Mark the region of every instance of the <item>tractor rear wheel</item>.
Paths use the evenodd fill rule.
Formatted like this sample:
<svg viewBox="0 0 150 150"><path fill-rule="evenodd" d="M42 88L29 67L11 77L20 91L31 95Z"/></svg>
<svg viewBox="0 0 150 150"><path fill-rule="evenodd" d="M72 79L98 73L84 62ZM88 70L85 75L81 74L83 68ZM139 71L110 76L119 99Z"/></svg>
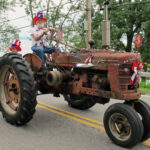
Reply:
<svg viewBox="0 0 150 150"><path fill-rule="evenodd" d="M70 107L82 110L86 110L94 106L96 103L93 99L92 97L83 95L82 96L70 95L64 95L65 100L68 102L69 106L72 106Z"/></svg>
<svg viewBox="0 0 150 150"><path fill-rule="evenodd" d="M130 106L125 104L118 103L110 106L106 111L104 117L104 126L107 134L112 141L116 144L123 147L130 148L134 146L139 142L140 142L143 136L143 126L142 121L141 121L139 116L135 110Z"/></svg>
<svg viewBox="0 0 150 150"><path fill-rule="evenodd" d="M8 53L2 57L0 64L0 104L2 113L4 118L10 123L14 125L23 125L30 121L32 119L33 115L35 112L35 108L37 103L36 100L36 86L33 74L30 67L29 66L25 60L21 55L12 53Z"/></svg>

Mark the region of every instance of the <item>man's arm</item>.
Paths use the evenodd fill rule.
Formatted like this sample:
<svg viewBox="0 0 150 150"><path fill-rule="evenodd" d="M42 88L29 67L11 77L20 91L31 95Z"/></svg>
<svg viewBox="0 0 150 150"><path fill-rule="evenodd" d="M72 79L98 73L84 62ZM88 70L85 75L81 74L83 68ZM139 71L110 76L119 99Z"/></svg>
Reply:
<svg viewBox="0 0 150 150"><path fill-rule="evenodd" d="M30 35L35 39L33 40L38 41L45 35L44 31L41 35L33 34Z"/></svg>
<svg viewBox="0 0 150 150"><path fill-rule="evenodd" d="M54 34L54 32L46 34L48 35L48 38L52 38Z"/></svg>
<svg viewBox="0 0 150 150"><path fill-rule="evenodd" d="M34 39L35 41L39 41L45 34L46 36L49 30L47 29L45 29L41 35L39 35L35 33L31 34L31 35Z"/></svg>
<svg viewBox="0 0 150 150"><path fill-rule="evenodd" d="M56 28L49 28L49 32L50 31L52 32L47 34L49 38L52 38L56 30L54 29Z"/></svg>

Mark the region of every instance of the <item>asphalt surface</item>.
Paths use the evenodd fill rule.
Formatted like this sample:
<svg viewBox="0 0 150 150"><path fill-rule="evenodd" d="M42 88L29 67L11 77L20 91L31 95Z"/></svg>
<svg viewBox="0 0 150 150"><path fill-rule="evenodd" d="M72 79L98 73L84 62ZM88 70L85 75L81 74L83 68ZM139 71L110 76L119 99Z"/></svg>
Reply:
<svg viewBox="0 0 150 150"><path fill-rule="evenodd" d="M103 115L108 106L114 103L121 102L117 100L111 100L111 102L105 105L96 104L95 106L90 109L86 111L82 111L74 109L69 107L62 97L58 98L55 98L51 95L44 95L37 98L39 103L36 110L37 110L32 121L30 121L27 125L20 127L13 126L9 124L0 116L0 150L126 150L112 143L106 134L102 123L103 119ZM141 143L134 147L133 150L150 150L150 140L143 143ZM150 96L142 96L142 99L150 104Z"/></svg>

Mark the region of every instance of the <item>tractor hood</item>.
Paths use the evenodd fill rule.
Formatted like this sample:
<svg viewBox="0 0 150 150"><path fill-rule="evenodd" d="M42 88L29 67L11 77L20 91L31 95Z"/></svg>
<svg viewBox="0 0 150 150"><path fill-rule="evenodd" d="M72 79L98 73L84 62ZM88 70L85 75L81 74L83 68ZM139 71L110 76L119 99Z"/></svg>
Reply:
<svg viewBox="0 0 150 150"><path fill-rule="evenodd" d="M63 53L61 54L55 59L56 63L63 64L70 64L85 63L89 63L85 60L89 58L87 57L91 57L91 63L95 65L97 65L101 63L117 63L122 64L127 63L131 63L135 60L137 59L136 54L136 53L119 52L116 52L108 50L82 50L74 54L69 54ZM139 53L137 58L141 60L141 57Z"/></svg>

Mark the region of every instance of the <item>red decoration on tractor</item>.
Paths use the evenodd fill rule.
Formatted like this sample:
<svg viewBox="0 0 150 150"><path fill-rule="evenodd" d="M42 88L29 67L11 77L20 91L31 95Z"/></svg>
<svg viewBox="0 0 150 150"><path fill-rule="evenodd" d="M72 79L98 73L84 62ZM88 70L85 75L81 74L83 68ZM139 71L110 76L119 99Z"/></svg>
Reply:
<svg viewBox="0 0 150 150"><path fill-rule="evenodd" d="M137 57L138 55L139 49L142 44L142 38L140 34L138 34L138 36L137 34L134 42L137 49Z"/></svg>
<svg viewBox="0 0 150 150"><path fill-rule="evenodd" d="M137 53L136 57L135 55L136 59L137 60L133 61L132 70L134 72L131 78L130 83L131 85L138 86L138 85L140 82L140 71L142 70L143 66L142 60L141 62L138 57L139 49L142 44L142 38L140 34L138 34L137 36L136 34L135 42L134 40L135 46L137 49Z"/></svg>
<svg viewBox="0 0 150 150"><path fill-rule="evenodd" d="M90 63L91 63L92 59L92 58L93 57L89 56L85 59L84 63L87 63L85 64Z"/></svg>

